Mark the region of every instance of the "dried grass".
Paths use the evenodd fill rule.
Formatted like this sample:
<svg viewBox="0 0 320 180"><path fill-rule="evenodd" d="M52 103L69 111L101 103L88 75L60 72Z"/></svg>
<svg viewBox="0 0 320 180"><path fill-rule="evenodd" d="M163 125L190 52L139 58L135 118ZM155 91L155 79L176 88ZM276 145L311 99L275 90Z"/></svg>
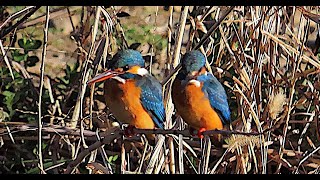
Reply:
<svg viewBox="0 0 320 180"><path fill-rule="evenodd" d="M65 163L56 163L50 168L42 168L46 171L57 168L65 170L65 173L80 173L79 163L88 167L90 173L119 173L128 174L137 173L184 174L215 173L250 174L284 174L289 173L314 174L319 173L320 160L318 132L320 84L320 63L318 51L319 41L310 38L312 33L319 33L319 21L319 6L296 7L292 6L237 6L233 7L215 6L182 7L182 9L170 6L165 16L167 25L167 33L164 38L168 40L165 56L147 56L159 53L153 43L144 55L152 59L150 67L155 76L157 71L164 74L162 81L166 112L165 128L182 130L189 127L177 116L171 98L171 86L176 73L180 66L180 58L187 50L199 48L207 57L207 66L225 87L232 115L233 123L225 128L248 133L247 135L237 134L225 135L225 145L221 148L209 145L205 147L198 138L179 134L162 134L154 145L145 142L141 136L131 138L122 138L121 132L113 131L112 118L107 108L100 110L98 105L102 92L101 86L92 86L90 95L86 96L87 89L86 81L105 68L109 58L115 54L117 50L129 47L122 21L117 15L128 7L107 7L82 7L80 28L83 36L74 36L78 49L77 53L80 64L80 73L77 102L67 115L62 113L60 106L63 102L56 99L51 112L60 112L54 118L63 120L65 128L74 128L75 132L65 131L48 131L44 128L44 133L58 136L60 148L68 149L73 161ZM1 49L7 67L23 74L24 78L30 78L28 71L14 62L10 64L1 43ZM18 125L9 125L10 129L1 131L0 137L7 143L16 138L14 130ZM160 7L156 7L149 16L155 18L153 31L154 33L160 18ZM116 154L120 157L113 162L107 161ZM152 64L158 63L160 70L154 71ZM99 132L92 137L94 127ZM95 127L97 121L105 126ZM99 48L101 42L105 43L105 48ZM167 57L164 61L154 57ZM53 139L50 135L47 139L42 136L42 140ZM72 118L66 119L71 112ZM103 132L107 132L108 136L104 136ZM250 133L259 133L251 136ZM101 18L106 23L102 24ZM159 62L165 62L164 66Z"/></svg>

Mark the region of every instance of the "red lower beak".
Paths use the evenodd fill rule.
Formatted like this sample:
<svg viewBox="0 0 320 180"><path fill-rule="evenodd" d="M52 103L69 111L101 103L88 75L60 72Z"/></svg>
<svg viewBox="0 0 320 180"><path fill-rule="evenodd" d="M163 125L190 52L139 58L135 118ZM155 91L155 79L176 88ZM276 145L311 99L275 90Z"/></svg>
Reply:
<svg viewBox="0 0 320 180"><path fill-rule="evenodd" d="M102 73L96 76L92 79L87 82L88 85L92 85L94 83L104 81L111 78L116 76L120 74L123 74L117 71L108 70L108 71Z"/></svg>

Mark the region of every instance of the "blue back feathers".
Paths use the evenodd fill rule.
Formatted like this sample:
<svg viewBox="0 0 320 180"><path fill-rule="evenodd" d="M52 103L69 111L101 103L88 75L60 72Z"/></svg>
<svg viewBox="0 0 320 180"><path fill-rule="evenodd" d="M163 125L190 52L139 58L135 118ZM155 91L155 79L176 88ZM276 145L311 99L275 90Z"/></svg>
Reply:
<svg viewBox="0 0 320 180"><path fill-rule="evenodd" d="M211 107L218 111L220 116L222 115L221 121L222 120L224 124L227 124L231 122L230 112L228 104L226 92L220 82L210 73L205 74L207 75L201 75L196 78L198 81L203 82L203 85L202 90L207 98L209 99Z"/></svg>
<svg viewBox="0 0 320 180"><path fill-rule="evenodd" d="M165 120L165 111L163 103L162 92L162 87L160 83L152 76L148 74L144 76L137 79L136 84L137 86L141 88L141 97L140 95L141 102L144 108L149 111L149 113L157 127L163 129L163 123Z"/></svg>

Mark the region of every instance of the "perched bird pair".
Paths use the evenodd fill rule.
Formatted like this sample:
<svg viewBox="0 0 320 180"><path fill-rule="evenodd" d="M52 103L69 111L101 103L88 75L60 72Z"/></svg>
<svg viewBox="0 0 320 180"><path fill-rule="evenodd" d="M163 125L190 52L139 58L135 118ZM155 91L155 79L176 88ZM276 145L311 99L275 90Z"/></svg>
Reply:
<svg viewBox="0 0 320 180"><path fill-rule="evenodd" d="M137 128L145 129L164 128L165 114L165 109L163 104L162 91L162 85L152 76L148 72L144 67L144 60L139 52L131 49L118 52L111 60L111 70L105 72L95 77L88 82L89 84L95 82L104 81L104 94L106 103L110 110L119 121L126 123ZM192 51L185 54L182 59L182 67L173 83L172 96L173 102L178 114L193 128L200 131L216 129L222 129L224 124L230 123L230 112L225 91L223 87L217 79L205 69L205 56L199 51Z"/></svg>

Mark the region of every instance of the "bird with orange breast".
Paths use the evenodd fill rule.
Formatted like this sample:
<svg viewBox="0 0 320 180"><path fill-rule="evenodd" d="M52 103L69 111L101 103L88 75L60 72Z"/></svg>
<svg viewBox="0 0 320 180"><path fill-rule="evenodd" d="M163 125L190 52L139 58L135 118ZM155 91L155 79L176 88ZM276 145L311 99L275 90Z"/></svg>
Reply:
<svg viewBox="0 0 320 180"><path fill-rule="evenodd" d="M199 137L203 137L201 133L207 130L220 130L224 128L224 125L231 122L230 113L226 92L221 84L213 74L209 73L205 67L206 58L200 51L196 50L197 51L191 51L186 53L181 60L182 66L173 83L172 92L172 99L177 112L188 125L197 130ZM214 135L213 139L218 142L216 144L221 145L221 135Z"/></svg>
<svg viewBox="0 0 320 180"><path fill-rule="evenodd" d="M104 95L107 105L114 116L119 122L125 123L140 129L153 129L157 128L164 129L165 111L163 103L162 91L162 87L158 80L151 76L148 71L144 68L145 62L139 51L129 49L120 51L113 57L110 64L111 70L105 72L95 77L87 83L90 84L95 82L104 81Z"/></svg>

